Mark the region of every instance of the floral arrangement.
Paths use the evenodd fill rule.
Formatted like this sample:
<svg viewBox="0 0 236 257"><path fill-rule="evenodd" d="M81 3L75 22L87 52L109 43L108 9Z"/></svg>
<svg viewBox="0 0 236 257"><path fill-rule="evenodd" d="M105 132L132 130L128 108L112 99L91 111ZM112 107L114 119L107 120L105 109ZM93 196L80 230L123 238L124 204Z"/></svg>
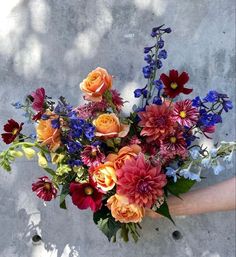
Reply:
<svg viewBox="0 0 236 257"><path fill-rule="evenodd" d="M86 103L76 107L71 106L64 97L60 97L56 103L45 92L45 88L39 88L34 92L27 96L24 103L17 102L12 105L16 108L24 110L25 114L31 122L36 124L36 133L29 135L23 134L24 124L11 119L5 124L2 138L5 143L10 145L8 149L0 153L0 164L3 169L11 172L11 164L16 158L24 156L29 159L37 157L38 164L48 174L39 178L32 185L32 190L37 196L45 201L50 201L58 196L60 200L60 208L66 208L66 196L70 197L74 205L83 210L88 208L92 209L94 222L109 239L116 240L116 235L119 230L122 238L127 241L131 235L136 242L139 237L140 223L145 215L145 209L150 209L168 218L174 222L169 212L167 199L169 195L179 196L188 191L196 182L200 182L204 177L203 173L206 168L211 169L217 176L224 168L223 163L230 165L234 151L236 147L236 142L220 142L210 149L199 143L204 136L209 139L216 129L217 124L222 122L222 113L232 109L232 103L226 94L210 91L203 99L198 96L191 100L188 96L194 90L186 86L189 79L187 72L181 73L173 69L166 73L158 74L168 53L164 48L164 36L172 31L163 25L152 29L151 36L155 42L150 46L144 48L146 66L143 69L143 75L147 81L145 87L136 89L133 96L140 99L140 106L134 106L132 111L128 117L122 116L122 109L125 103L118 92L113 87L113 77L104 69L99 67L92 71L80 84Z"/></svg>

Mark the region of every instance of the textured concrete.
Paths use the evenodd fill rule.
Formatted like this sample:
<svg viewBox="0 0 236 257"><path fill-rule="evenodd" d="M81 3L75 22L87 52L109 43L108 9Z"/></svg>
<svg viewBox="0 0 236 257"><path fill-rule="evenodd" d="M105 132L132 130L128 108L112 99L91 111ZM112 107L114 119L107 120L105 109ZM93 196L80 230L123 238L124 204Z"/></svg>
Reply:
<svg viewBox="0 0 236 257"><path fill-rule="evenodd" d="M189 72L191 79L189 85L194 88L196 94L204 95L209 89L214 88L224 91L232 97L236 106L235 93L235 0L191 0L187 1L181 0L104 0L10 0L0 0L0 92L1 128L9 116L19 120L23 118L17 111L10 107L9 103L22 99L26 93L38 87L45 87L49 95L58 96L64 94L75 105L82 99L78 84L90 70L98 66L107 68L116 77L114 84L130 102L127 106L127 112L133 103L132 92L135 87L145 83L140 71L143 64L143 46L150 43L149 33L152 26L164 23L173 28L173 33L166 37L169 57L162 70L166 71L170 68L185 69ZM34 161L28 162L21 160L14 165L14 172L9 175L0 169L0 257L44 257L48 256L115 257L173 257L235 257L235 213L231 212L176 218L176 228L167 220L157 220L145 219L143 223L142 239L136 244L119 242L116 244L108 243L104 235L93 225L91 212L81 212L68 201L69 211L59 210L57 199L46 206L31 193L31 182L43 174ZM235 111L226 117L224 124L219 126L217 139L235 139ZM208 172L208 180L202 182L202 187L233 176L235 170L226 170L222 176L216 177ZM37 231L43 237L43 243L39 245L32 245L31 238ZM172 238L172 232L177 229L181 231L183 238L176 241Z"/></svg>

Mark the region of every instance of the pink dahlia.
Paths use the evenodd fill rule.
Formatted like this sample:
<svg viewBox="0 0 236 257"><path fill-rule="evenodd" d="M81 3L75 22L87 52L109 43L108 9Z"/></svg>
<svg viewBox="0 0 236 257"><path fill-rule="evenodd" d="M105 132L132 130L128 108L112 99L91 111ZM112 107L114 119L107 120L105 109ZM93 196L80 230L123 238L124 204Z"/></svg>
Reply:
<svg viewBox="0 0 236 257"><path fill-rule="evenodd" d="M198 120L199 114L198 109L192 106L192 101L188 99L183 101L177 102L175 103L173 113L172 119L175 121L177 121L180 125L190 127L196 124Z"/></svg>
<svg viewBox="0 0 236 257"><path fill-rule="evenodd" d="M102 201L103 193L100 192L96 187L95 183L94 183L91 179L89 183L80 183L72 182L70 185L70 192L72 199L73 204L77 206L80 209L86 209L90 207L93 212L95 212L100 209L102 205Z"/></svg>
<svg viewBox="0 0 236 257"><path fill-rule="evenodd" d="M186 157L187 155L187 145L185 140L183 136L183 131L179 128L177 127L173 132L166 136L166 138L161 142L160 151L162 158L166 159L170 159L176 156L177 155L182 157Z"/></svg>
<svg viewBox="0 0 236 257"><path fill-rule="evenodd" d="M99 146L87 145L81 153L81 158L83 163L88 166L95 166L105 161L105 156L101 151Z"/></svg>
<svg viewBox="0 0 236 257"><path fill-rule="evenodd" d="M44 106L45 94L45 89L43 88L40 88L36 89L36 92L33 92L31 95L33 98L32 108L36 111L40 112L44 110Z"/></svg>
<svg viewBox="0 0 236 257"><path fill-rule="evenodd" d="M168 134L172 131L173 131L173 126L174 124L172 118L173 112L172 107L171 107L169 102L166 102L161 105L156 105L154 104L147 106L145 111L141 112L138 113L139 116L141 120L138 125L142 127L141 135L147 137L147 142L150 143L150 142L163 139Z"/></svg>
<svg viewBox="0 0 236 257"><path fill-rule="evenodd" d="M97 112L104 112L107 107L107 103L104 101L100 101L102 102L90 102L76 108L75 110L80 118L87 119L92 117Z"/></svg>
<svg viewBox="0 0 236 257"><path fill-rule="evenodd" d="M134 203L140 206L150 208L156 202L157 198L163 195L163 188L167 182L165 174L161 173L161 166L159 165L155 166L155 167L150 164L150 162L146 161L143 154L139 154L137 159L132 158L132 159L126 161L122 167L116 171L118 179L117 186L117 193L125 196L128 198L130 203Z"/></svg>
<svg viewBox="0 0 236 257"><path fill-rule="evenodd" d="M112 101L116 108L118 112L120 112L124 104L123 98L120 97L120 93L116 92L118 91L114 89L111 90L112 97Z"/></svg>
<svg viewBox="0 0 236 257"><path fill-rule="evenodd" d="M57 190L53 185L51 181L47 176L43 176L42 178L41 176L37 182L32 184L32 191L36 192L36 194L37 196L45 201L50 201L54 198L55 198L57 194Z"/></svg>

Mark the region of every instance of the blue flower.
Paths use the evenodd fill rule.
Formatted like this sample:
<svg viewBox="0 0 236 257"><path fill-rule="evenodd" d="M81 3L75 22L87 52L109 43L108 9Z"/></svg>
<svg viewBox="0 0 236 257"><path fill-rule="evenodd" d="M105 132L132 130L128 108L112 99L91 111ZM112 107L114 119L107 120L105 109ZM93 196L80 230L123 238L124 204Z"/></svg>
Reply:
<svg viewBox="0 0 236 257"><path fill-rule="evenodd" d="M140 98L138 97L142 96L142 89L136 89L134 92L135 99L136 98Z"/></svg>
<svg viewBox="0 0 236 257"><path fill-rule="evenodd" d="M71 154L75 153L80 150L81 150L82 146L82 145L81 143L76 141L77 142L73 141L69 141L68 143L67 141L67 148L69 153Z"/></svg>
<svg viewBox="0 0 236 257"><path fill-rule="evenodd" d="M201 164L204 166L202 167L209 168L210 168L212 163L212 161L211 157L207 157L209 158L203 158L201 162Z"/></svg>
<svg viewBox="0 0 236 257"><path fill-rule="evenodd" d="M12 103L12 107L13 106L17 109L21 109L23 106L19 101L15 103Z"/></svg>
<svg viewBox="0 0 236 257"><path fill-rule="evenodd" d="M199 96L195 97L192 101L192 106L195 107L200 107L202 102L201 101L200 97Z"/></svg>
<svg viewBox="0 0 236 257"><path fill-rule="evenodd" d="M162 25L155 27L152 28L152 32L156 32L160 30L165 24L162 24Z"/></svg>
<svg viewBox="0 0 236 257"><path fill-rule="evenodd" d="M80 160L68 160L68 164L72 167L76 166L80 166L83 165L82 161Z"/></svg>
<svg viewBox="0 0 236 257"><path fill-rule="evenodd" d="M219 96L218 92L211 90L213 91L209 91L207 95L203 100L207 102L214 103L218 101L219 97Z"/></svg>
<svg viewBox="0 0 236 257"><path fill-rule="evenodd" d="M162 100L160 96L155 96L153 99L153 103L157 105L161 105L162 104Z"/></svg>
<svg viewBox="0 0 236 257"><path fill-rule="evenodd" d="M198 159L199 155L200 156L199 148L191 148L189 151L192 158L193 159L195 160Z"/></svg>
<svg viewBox="0 0 236 257"><path fill-rule="evenodd" d="M223 100L222 106L223 104L223 110L224 108L225 112L227 112L231 109L233 108L233 104L232 103L230 100Z"/></svg>
<svg viewBox="0 0 236 257"><path fill-rule="evenodd" d="M215 175L219 175L219 173L220 173L225 169L219 162L218 160L216 164L212 166L213 171Z"/></svg>
<svg viewBox="0 0 236 257"><path fill-rule="evenodd" d="M165 40L161 39L157 42L157 44L160 50L161 49L164 47L164 41Z"/></svg>
<svg viewBox="0 0 236 257"><path fill-rule="evenodd" d="M144 59L147 63L151 63L152 59L151 55L149 54L145 56Z"/></svg>
<svg viewBox="0 0 236 257"><path fill-rule="evenodd" d="M157 69L161 69L161 68L163 65L161 61L162 60L157 60L157 61L156 65Z"/></svg>
<svg viewBox="0 0 236 257"><path fill-rule="evenodd" d="M155 45L150 47L145 47L144 50L145 55L146 54L150 52Z"/></svg>
<svg viewBox="0 0 236 257"><path fill-rule="evenodd" d="M49 115L43 114L41 117L42 120L47 120L51 117Z"/></svg>
<svg viewBox="0 0 236 257"><path fill-rule="evenodd" d="M188 167L187 169L183 169L180 171L180 175L184 177L186 179L194 180L198 182L202 181L201 180L200 176L197 174L190 171Z"/></svg>
<svg viewBox="0 0 236 257"><path fill-rule="evenodd" d="M168 28L162 30L167 33L171 33L172 29L171 31L171 28L168 27Z"/></svg>
<svg viewBox="0 0 236 257"><path fill-rule="evenodd" d="M55 119L51 120L51 126L55 129L61 128L60 127L60 122L58 117L57 119Z"/></svg>
<svg viewBox="0 0 236 257"><path fill-rule="evenodd" d="M166 167L167 172L166 170L166 176L171 177L173 177L174 182L178 181L177 180L176 170L175 170L171 167Z"/></svg>
<svg viewBox="0 0 236 257"><path fill-rule="evenodd" d="M161 59L166 59L167 57L167 51L164 49L160 51L158 55L158 58Z"/></svg>
<svg viewBox="0 0 236 257"><path fill-rule="evenodd" d="M36 135L35 133L31 133L29 136L30 139L35 140L37 136Z"/></svg>
<svg viewBox="0 0 236 257"><path fill-rule="evenodd" d="M150 78L151 74L153 70L154 69L150 66L146 66L144 67L143 68L143 73L145 78Z"/></svg>
<svg viewBox="0 0 236 257"><path fill-rule="evenodd" d="M157 90L159 90L163 89L163 82L162 84L161 80L154 80L154 82L153 82Z"/></svg>

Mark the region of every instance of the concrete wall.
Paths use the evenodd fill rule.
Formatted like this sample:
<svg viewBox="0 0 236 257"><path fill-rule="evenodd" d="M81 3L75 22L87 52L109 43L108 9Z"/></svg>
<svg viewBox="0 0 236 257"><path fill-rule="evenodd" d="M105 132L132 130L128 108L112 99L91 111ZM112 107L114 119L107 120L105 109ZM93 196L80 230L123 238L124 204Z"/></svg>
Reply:
<svg viewBox="0 0 236 257"><path fill-rule="evenodd" d="M10 103L21 99L35 88L44 86L48 94L54 97L64 94L75 106L82 99L78 85L88 72L98 66L105 67L116 77L114 84L130 102L127 106L127 112L133 103L132 92L135 87L144 85L141 70L143 63L143 47L151 43L149 35L151 27L164 23L172 28L174 32L166 37L166 47L169 56L162 71L167 71L171 68L184 69L191 75L189 86L194 88L195 95L203 95L213 87L230 95L236 107L235 93L235 0L229 0L104 0L0 0L0 93L1 127L10 116L20 121L23 117L17 111L10 107ZM28 256L39 257L53 256L112 257L173 257L233 257L235 253L235 212L208 214L191 217L176 218L176 228L167 220L153 220L146 218L143 223L142 239L136 244L119 242L115 244L108 243L106 238L92 223L92 214L88 211L81 212L68 201L69 211L59 209L57 200L44 205L31 191L31 182L44 173L34 161L30 162L22 160L14 165L12 175L0 170L0 257ZM235 138L235 108L225 119L223 124L219 126L217 140L223 139L228 140ZM234 176L234 169L224 171L223 175L216 177L207 171L208 179L202 182L203 187ZM43 242L39 245L32 245L31 238L36 232L42 236ZM184 237L179 240L173 240L172 232L178 229Z"/></svg>

